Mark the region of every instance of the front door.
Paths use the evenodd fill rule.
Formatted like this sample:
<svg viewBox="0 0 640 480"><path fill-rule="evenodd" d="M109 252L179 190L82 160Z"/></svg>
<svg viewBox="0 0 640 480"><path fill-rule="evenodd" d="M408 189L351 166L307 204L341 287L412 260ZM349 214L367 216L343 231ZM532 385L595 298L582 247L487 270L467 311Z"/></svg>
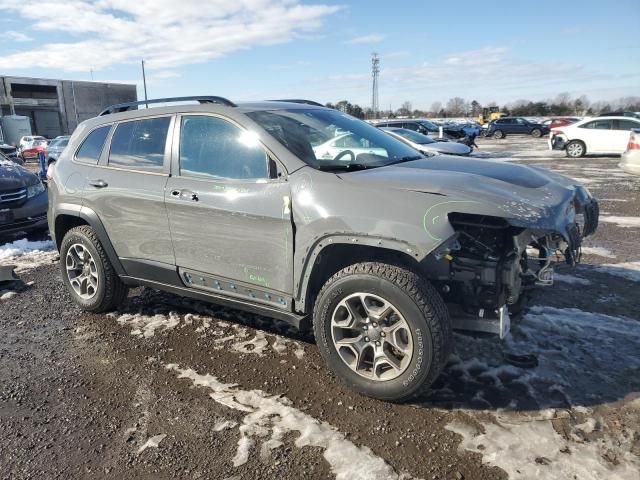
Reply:
<svg viewBox="0 0 640 480"><path fill-rule="evenodd" d="M278 167L269 156L256 135L219 116L207 115L184 115L179 118L179 129L175 132L173 154L172 173L166 186L165 195L175 256L183 281L194 288L225 289L227 294L237 294L240 289L260 301L271 298L269 291L289 297L292 293L293 230L289 205L290 192L288 181L275 173Z"/></svg>
<svg viewBox="0 0 640 480"><path fill-rule="evenodd" d="M605 119L597 119L586 123L577 128L584 129L583 137L586 144L588 153L599 153L606 152L606 153L614 151L615 142L613 141L612 128L613 121L610 119L603 118Z"/></svg>

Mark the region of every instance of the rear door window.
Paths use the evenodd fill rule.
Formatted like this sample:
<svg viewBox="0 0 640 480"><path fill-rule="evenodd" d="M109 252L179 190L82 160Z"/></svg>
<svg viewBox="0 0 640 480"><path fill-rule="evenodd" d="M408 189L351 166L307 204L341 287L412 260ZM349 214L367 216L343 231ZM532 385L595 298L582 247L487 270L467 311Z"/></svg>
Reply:
<svg viewBox="0 0 640 480"><path fill-rule="evenodd" d="M96 164L99 159L109 132L111 128L111 125L100 127L91 131L78 150L75 157L76 160L83 163L87 163Z"/></svg>
<svg viewBox="0 0 640 480"><path fill-rule="evenodd" d="M610 130L612 127L612 121L610 120L596 120L587 123L581 126L581 128L595 129L604 130Z"/></svg>
<svg viewBox="0 0 640 480"><path fill-rule="evenodd" d="M632 120L614 120L614 129L617 130L623 130L628 131L636 128L640 128L640 122L635 122Z"/></svg>
<svg viewBox="0 0 640 480"><path fill-rule="evenodd" d="M115 167L159 173L163 171L167 134L171 116L123 122L118 125L112 137L108 164Z"/></svg>

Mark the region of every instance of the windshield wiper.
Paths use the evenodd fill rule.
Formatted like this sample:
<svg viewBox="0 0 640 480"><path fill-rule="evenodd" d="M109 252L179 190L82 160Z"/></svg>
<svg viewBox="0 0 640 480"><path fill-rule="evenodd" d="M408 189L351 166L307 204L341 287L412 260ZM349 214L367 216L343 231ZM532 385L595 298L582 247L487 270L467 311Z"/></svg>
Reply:
<svg viewBox="0 0 640 480"><path fill-rule="evenodd" d="M412 156L408 156L402 157L387 164L387 166L389 165L393 165L407 162L417 160L424 158L424 156L422 155L416 155Z"/></svg>
<svg viewBox="0 0 640 480"><path fill-rule="evenodd" d="M375 168L383 165L373 165L361 163L346 163L344 164L337 164L317 165L316 169L323 171L353 171L362 170L370 168Z"/></svg>

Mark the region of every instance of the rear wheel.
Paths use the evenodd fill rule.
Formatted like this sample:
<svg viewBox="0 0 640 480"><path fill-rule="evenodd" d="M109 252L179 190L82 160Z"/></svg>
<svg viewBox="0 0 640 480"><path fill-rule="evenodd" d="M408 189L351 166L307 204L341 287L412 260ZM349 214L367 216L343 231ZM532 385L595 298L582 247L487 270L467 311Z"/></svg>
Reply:
<svg viewBox="0 0 640 480"><path fill-rule="evenodd" d="M579 158L584 156L586 152L586 148L585 144L581 141L577 140L572 140L567 144L565 148L566 152L566 155L572 158Z"/></svg>
<svg viewBox="0 0 640 480"><path fill-rule="evenodd" d="M505 135L503 131L501 130L496 130L493 135L494 138L497 139L501 139L505 137Z"/></svg>
<svg viewBox="0 0 640 480"><path fill-rule="evenodd" d="M84 225L72 229L67 232L62 241L60 251L60 263L63 280L74 301L84 310L94 312L101 312L111 310L121 304L127 296L128 288L122 282L113 268L95 232L90 226Z"/></svg>
<svg viewBox="0 0 640 480"><path fill-rule="evenodd" d="M531 135L536 138L540 138L542 136L542 132L541 130L536 128L531 131Z"/></svg>
<svg viewBox="0 0 640 480"><path fill-rule="evenodd" d="M428 388L441 372L450 350L451 330L447 309L438 292L427 282L414 273L400 267L379 263L360 263L345 268L330 278L322 288L315 303L313 320L315 337L323 357L331 369L350 387L366 395L388 401L403 401L416 396Z"/></svg>

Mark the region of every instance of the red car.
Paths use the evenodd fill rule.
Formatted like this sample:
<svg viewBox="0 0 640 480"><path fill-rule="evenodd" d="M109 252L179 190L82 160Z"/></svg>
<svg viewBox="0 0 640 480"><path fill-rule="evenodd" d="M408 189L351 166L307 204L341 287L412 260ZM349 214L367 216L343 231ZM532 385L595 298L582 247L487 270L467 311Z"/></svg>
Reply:
<svg viewBox="0 0 640 480"><path fill-rule="evenodd" d="M553 118L544 122L544 124L549 126L550 129L553 128L563 127L574 123L580 120L580 118L574 117L556 117L558 118Z"/></svg>
<svg viewBox="0 0 640 480"><path fill-rule="evenodd" d="M39 152L43 152L46 157L48 141L44 140L37 140L28 148L26 148L21 151L21 155L23 160L32 159L37 159Z"/></svg>

